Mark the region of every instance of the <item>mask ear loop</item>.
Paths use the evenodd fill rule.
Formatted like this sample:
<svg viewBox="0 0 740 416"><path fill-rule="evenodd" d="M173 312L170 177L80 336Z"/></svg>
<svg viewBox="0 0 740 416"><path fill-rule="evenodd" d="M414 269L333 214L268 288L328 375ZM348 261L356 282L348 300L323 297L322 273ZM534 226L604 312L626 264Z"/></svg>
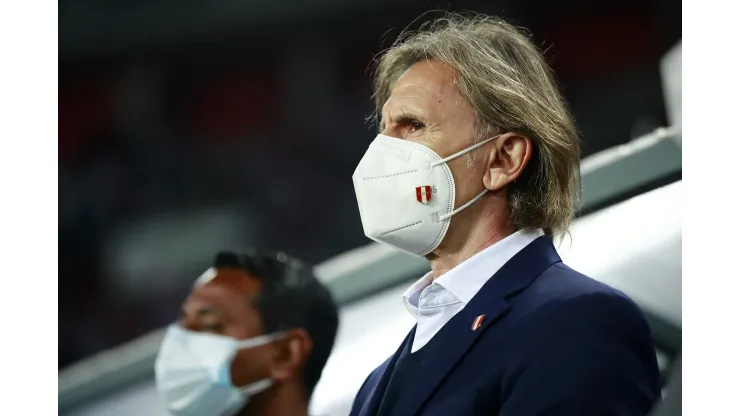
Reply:
<svg viewBox="0 0 740 416"><path fill-rule="evenodd" d="M271 334L267 334L254 337L238 341L237 344L238 349L244 349L253 348L265 345L282 338L285 337L285 333L282 331Z"/></svg>
<svg viewBox="0 0 740 416"><path fill-rule="evenodd" d="M253 348L265 345L277 340L285 337L285 331L281 331L271 334L262 335L239 341L237 344L238 349L244 349ZM239 391L247 397L257 395L272 386L273 382L271 379L262 379L241 387L237 387Z"/></svg>
<svg viewBox="0 0 740 416"><path fill-rule="evenodd" d="M438 221L440 222L445 220L460 212L474 203L489 191L486 189L480 193L475 197L466 203L456 209L450 213L438 217Z"/></svg>
<svg viewBox="0 0 740 416"><path fill-rule="evenodd" d="M263 379L238 388L239 391L246 396L253 396L262 392L266 390L273 385L273 381L270 379Z"/></svg>
<svg viewBox="0 0 740 416"><path fill-rule="evenodd" d="M495 136L491 137L480 142L476 144L447 157L439 160L431 164L432 167L445 163L467 153L476 149L501 136L500 134Z"/></svg>
<svg viewBox="0 0 740 416"><path fill-rule="evenodd" d="M432 167L445 163L458 157L476 149L501 136L502 135L496 135L480 142L472 146L462 150L456 153L431 164ZM445 220L460 212L474 203L489 191L485 189L475 197L466 203L449 213L438 217L436 221L440 222Z"/></svg>

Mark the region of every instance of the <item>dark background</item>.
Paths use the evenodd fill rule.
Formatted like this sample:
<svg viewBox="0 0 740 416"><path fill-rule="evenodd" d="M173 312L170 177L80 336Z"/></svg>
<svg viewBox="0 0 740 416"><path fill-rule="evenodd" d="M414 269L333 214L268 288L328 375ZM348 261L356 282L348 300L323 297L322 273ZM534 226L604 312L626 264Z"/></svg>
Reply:
<svg viewBox="0 0 740 416"><path fill-rule="evenodd" d="M402 29L427 10L472 11L501 16L529 29L553 66L574 113L582 138L584 156L625 142L666 123L658 64L661 56L681 38L681 8L679 0L631 0L603 2L520 0L434 2L410 0L259 0L59 0L59 288L59 368L92 354L134 338L173 320L190 285L219 249L251 245L283 250L313 264L365 243L351 182L352 171L375 135L374 126L363 121L372 111L369 65L376 54L389 46Z"/></svg>

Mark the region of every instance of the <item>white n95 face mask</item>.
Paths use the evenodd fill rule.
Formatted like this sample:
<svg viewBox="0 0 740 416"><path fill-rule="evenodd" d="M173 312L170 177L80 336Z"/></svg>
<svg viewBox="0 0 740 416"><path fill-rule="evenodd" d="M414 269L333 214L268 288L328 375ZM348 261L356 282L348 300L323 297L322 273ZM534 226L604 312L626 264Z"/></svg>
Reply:
<svg viewBox="0 0 740 416"><path fill-rule="evenodd" d="M447 162L465 154L489 142L499 136L491 137L446 158L442 157L424 145L379 134L370 145L353 174L353 181L365 235L372 240L389 245L413 255L424 256L438 247L447 232L451 217L474 203L485 194L487 189L455 210L455 181Z"/></svg>
<svg viewBox="0 0 740 416"><path fill-rule="evenodd" d="M229 337L186 330L178 325L171 325L167 331L155 361L155 377L157 390L165 402L168 410L174 416L232 416L246 405L250 396L260 393L271 386L272 380L266 379L255 382L243 387L235 387L231 381L230 366L238 350L256 347L267 344L281 337L280 333L260 336L244 340L237 340Z"/></svg>

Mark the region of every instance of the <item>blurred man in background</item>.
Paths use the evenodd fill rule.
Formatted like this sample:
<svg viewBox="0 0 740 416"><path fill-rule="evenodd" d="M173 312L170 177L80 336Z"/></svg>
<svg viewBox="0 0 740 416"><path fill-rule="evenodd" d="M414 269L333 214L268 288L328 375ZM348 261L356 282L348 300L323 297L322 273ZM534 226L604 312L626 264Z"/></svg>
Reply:
<svg viewBox="0 0 740 416"><path fill-rule="evenodd" d="M254 415L289 416L306 415L309 400L332 349L338 324L337 309L328 290L315 278L310 267L283 254L220 253L211 268L196 281L191 293L184 303L180 320L169 327L157 357L155 368L157 388L171 414L182 416L211 416Z"/></svg>
<svg viewBox="0 0 740 416"><path fill-rule="evenodd" d="M566 234L575 211L579 187L579 142L574 122L540 51L520 30L496 18L451 16L426 25L420 32L403 37L380 58L374 82L380 133L357 166L353 179L364 230L367 237L429 260L432 270L408 290L402 300L418 321L395 354L373 372L360 389L351 415L491 415L514 416L557 415L646 415L660 396L659 374L650 330L638 306L623 294L563 265L551 240Z"/></svg>

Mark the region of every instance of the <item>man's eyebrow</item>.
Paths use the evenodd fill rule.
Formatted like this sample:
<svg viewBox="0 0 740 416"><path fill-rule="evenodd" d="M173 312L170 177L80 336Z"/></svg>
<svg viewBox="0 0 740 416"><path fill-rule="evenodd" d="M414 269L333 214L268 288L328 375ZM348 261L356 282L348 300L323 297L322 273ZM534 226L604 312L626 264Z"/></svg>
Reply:
<svg viewBox="0 0 740 416"><path fill-rule="evenodd" d="M389 112L389 115L392 121L397 124L403 123L416 120L419 121L423 121L424 118L421 111L407 107L403 107L397 110ZM386 123L384 118L381 118L380 125L381 128L384 128Z"/></svg>
<svg viewBox="0 0 740 416"><path fill-rule="evenodd" d="M403 107L405 108L400 109L398 116L396 118L396 123L406 122L415 120L420 121L424 118L421 114L421 112L414 110L416 109L411 109L407 107Z"/></svg>

